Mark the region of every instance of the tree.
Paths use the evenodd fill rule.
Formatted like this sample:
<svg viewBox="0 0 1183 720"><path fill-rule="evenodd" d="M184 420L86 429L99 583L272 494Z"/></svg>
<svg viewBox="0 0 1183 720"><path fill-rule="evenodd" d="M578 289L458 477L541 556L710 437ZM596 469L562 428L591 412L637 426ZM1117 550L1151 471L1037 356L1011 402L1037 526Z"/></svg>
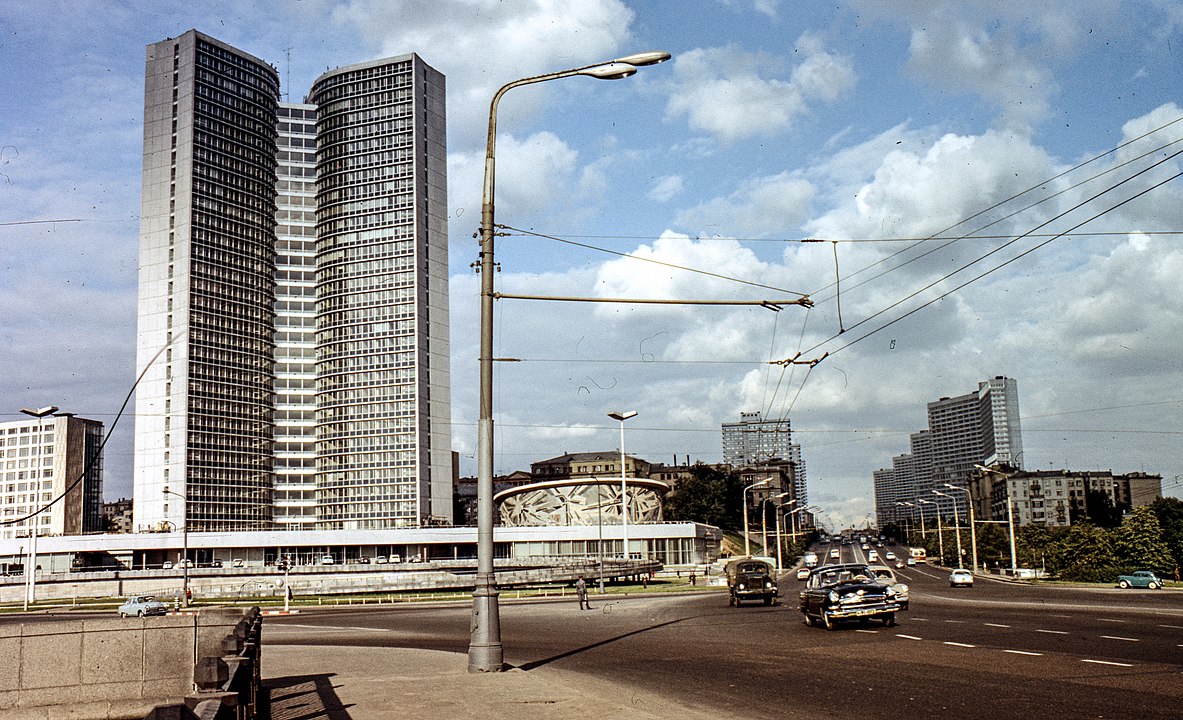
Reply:
<svg viewBox="0 0 1183 720"><path fill-rule="evenodd" d="M1175 565L1183 565L1183 501L1177 498L1167 497L1156 500L1151 506L1157 515L1163 534L1163 539L1171 553Z"/></svg>
<svg viewBox="0 0 1183 720"><path fill-rule="evenodd" d="M702 464L696 464L690 470L690 476L679 480L674 490L666 499L664 505L664 516L671 521L696 522L712 525L725 530L742 529L742 487L737 473L724 471Z"/></svg>
<svg viewBox="0 0 1183 720"><path fill-rule="evenodd" d="M1108 531L1083 520L1070 528L1059 545L1057 555L1060 568L1060 575L1063 579L1087 582L1112 582L1118 573L1113 543Z"/></svg>
<svg viewBox="0 0 1183 720"><path fill-rule="evenodd" d="M1163 537L1163 531L1154 508L1150 506L1136 508L1113 533L1113 543L1117 561L1123 570L1149 569L1165 575L1172 573L1175 561Z"/></svg>

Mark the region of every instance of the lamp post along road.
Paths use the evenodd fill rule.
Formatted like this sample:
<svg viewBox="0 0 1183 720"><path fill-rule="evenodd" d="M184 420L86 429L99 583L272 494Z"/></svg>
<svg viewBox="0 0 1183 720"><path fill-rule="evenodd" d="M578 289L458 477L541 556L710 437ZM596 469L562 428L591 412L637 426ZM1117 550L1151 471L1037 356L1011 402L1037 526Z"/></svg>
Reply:
<svg viewBox="0 0 1183 720"><path fill-rule="evenodd" d="M775 529L776 551L776 568L779 573L782 569L782 553L781 530L781 523L783 516L781 512L781 508L789 506L796 502L795 499L783 505L774 504L774 517ZM774 500L782 498L789 494L787 491L773 496Z"/></svg>
<svg viewBox="0 0 1183 720"><path fill-rule="evenodd" d="M971 493L967 487L960 487L946 482L944 487L955 490L959 490L965 493L968 511L968 518L971 534L971 542L973 571L978 573L979 567L976 540L976 529L974 513ZM960 540L960 534L958 536Z"/></svg>
<svg viewBox="0 0 1183 720"><path fill-rule="evenodd" d="M478 563L473 599L468 668L470 672L498 672L503 670L503 654L500 633L499 611L494 569L493 514L493 464L494 432L492 410L493 386L493 360L494 242L495 152L497 107L502 96L512 88L579 75L608 79L620 79L634 74L638 68L663 62L672 57L667 52L645 52L607 62L515 80L502 86L495 94L490 105L483 187L480 238L480 271L481 275L478 445L477 450L478 494Z"/></svg>
<svg viewBox="0 0 1183 720"><path fill-rule="evenodd" d="M621 509L623 544L623 557L627 564L630 559L628 525L628 506L626 464L626 460L624 440L624 421L638 415L637 411L628 411L624 412L614 412L608 413L609 417L620 422L620 427L621 501Z"/></svg>
<svg viewBox="0 0 1183 720"><path fill-rule="evenodd" d="M920 499L917 501L921 504L929 504L934 506L936 514L936 526L938 534L938 541L939 551L942 563L943 563L943 536L941 522L940 508L939 503L930 500Z"/></svg>
<svg viewBox="0 0 1183 720"><path fill-rule="evenodd" d="M28 559L25 568L25 593L23 607L24 611L28 611L30 603L35 602L36 582L37 542L39 517L43 508L38 508L29 518L30 526ZM34 497L40 497L43 468L42 456L43 440L43 423L44 417L51 415L60 409L56 406L48 406L41 408L21 408L19 412L38 419L37 425L36 452L34 461L35 471L32 476L33 482Z"/></svg>
<svg viewBox="0 0 1183 720"><path fill-rule="evenodd" d="M757 482L745 487L742 496L745 552L745 556L751 557L750 549L749 530L748 510L747 493L753 488L767 485L770 481L766 479Z"/></svg>
<svg viewBox="0 0 1183 720"><path fill-rule="evenodd" d="M1010 487L1010 474L977 464L974 467L981 471L996 474L1001 476L1006 486L1009 536L1011 560L1012 577L1017 577L1017 558L1013 511L1013 502Z"/></svg>
<svg viewBox="0 0 1183 720"><path fill-rule="evenodd" d="M183 574L182 602L185 607L189 606L190 591L189 576L188 535L188 510L187 505L188 501L186 495L164 488L161 492L166 495L173 495L181 499L184 503L182 517L184 524L182 525L183 549L183 557L181 562Z"/></svg>

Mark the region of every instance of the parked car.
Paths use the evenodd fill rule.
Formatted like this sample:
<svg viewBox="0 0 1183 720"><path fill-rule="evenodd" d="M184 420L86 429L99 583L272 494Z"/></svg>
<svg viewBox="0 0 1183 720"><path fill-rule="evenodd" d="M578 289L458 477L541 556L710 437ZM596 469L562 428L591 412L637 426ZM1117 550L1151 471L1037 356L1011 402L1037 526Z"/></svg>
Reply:
<svg viewBox="0 0 1183 720"><path fill-rule="evenodd" d="M324 554L320 559L320 565L331 565L335 564L334 557L330 554Z"/></svg>
<svg viewBox="0 0 1183 720"><path fill-rule="evenodd" d="M896 592L896 599L899 604L901 610L908 610L909 604L909 589L907 584L900 581L897 577L892 569L883 565L873 565L870 568L875 574L879 582L892 586Z"/></svg>
<svg viewBox="0 0 1183 720"><path fill-rule="evenodd" d="M772 605L778 591L774 576L774 571L771 564L763 560L745 557L733 560L725 568L729 591L729 605L739 607L744 600L762 600L765 605Z"/></svg>
<svg viewBox="0 0 1183 720"><path fill-rule="evenodd" d="M1163 585L1162 580L1157 577L1152 571L1144 570L1140 570L1128 575L1119 575L1117 586L1124 589L1132 587L1139 588L1160 589Z"/></svg>
<svg viewBox="0 0 1183 720"><path fill-rule="evenodd" d="M797 570L796 576L797 580L807 580L811 571L808 567L804 567Z"/></svg>
<svg viewBox="0 0 1183 720"><path fill-rule="evenodd" d="M974 584L974 575L968 570L963 568L959 568L952 571L949 579L950 587L972 587Z"/></svg>
<svg viewBox="0 0 1183 720"><path fill-rule="evenodd" d="M870 567L862 564L843 564L823 567L813 572L800 596L800 610L807 625L823 624L827 630L834 630L839 622L849 620L880 619L886 627L896 624L896 613L901 609L894 587L879 582Z"/></svg>
<svg viewBox="0 0 1183 720"><path fill-rule="evenodd" d="M232 560L232 566L235 568L243 568L245 565L245 561L241 558L236 558Z"/></svg>
<svg viewBox="0 0 1183 720"><path fill-rule="evenodd" d="M171 561L166 561L161 565L162 569L166 570L170 570L174 568L174 563Z"/></svg>
<svg viewBox="0 0 1183 720"><path fill-rule="evenodd" d="M142 617L152 615L165 615L168 611L168 606L151 595L143 596L130 596L117 610L120 617L125 618L129 616Z"/></svg>
<svg viewBox="0 0 1183 720"><path fill-rule="evenodd" d="M387 557L383 555L375 556L374 561L375 564L383 564L387 563Z"/></svg>
<svg viewBox="0 0 1183 720"><path fill-rule="evenodd" d="M392 563L397 564L402 562L401 556L397 554L391 554L389 561Z"/></svg>

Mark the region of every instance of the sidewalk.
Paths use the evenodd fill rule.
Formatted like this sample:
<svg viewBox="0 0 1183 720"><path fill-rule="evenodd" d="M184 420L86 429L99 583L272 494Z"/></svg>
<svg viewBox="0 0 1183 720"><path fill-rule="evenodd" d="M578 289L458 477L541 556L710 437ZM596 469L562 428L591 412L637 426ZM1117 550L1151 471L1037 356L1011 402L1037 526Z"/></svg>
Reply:
<svg viewBox="0 0 1183 720"><path fill-rule="evenodd" d="M492 673L468 673L467 655L437 651L388 648L278 645L263 648L263 674L271 693L273 720L373 720L438 717L454 720L587 720L642 720L662 718L685 720L717 720L718 715L682 705L637 688L624 687L589 677L547 667Z"/></svg>

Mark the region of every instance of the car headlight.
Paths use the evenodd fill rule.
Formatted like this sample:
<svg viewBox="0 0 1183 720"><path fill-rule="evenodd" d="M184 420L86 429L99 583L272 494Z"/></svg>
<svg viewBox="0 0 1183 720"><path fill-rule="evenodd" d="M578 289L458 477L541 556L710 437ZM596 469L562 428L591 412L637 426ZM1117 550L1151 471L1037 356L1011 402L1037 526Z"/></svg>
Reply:
<svg viewBox="0 0 1183 720"><path fill-rule="evenodd" d="M831 603L838 603L840 599L839 594L835 591L831 590L828 594L828 598Z"/></svg>
<svg viewBox="0 0 1183 720"><path fill-rule="evenodd" d="M894 587L888 586L885 594L889 597L893 597L898 593Z"/></svg>
<svg viewBox="0 0 1183 720"><path fill-rule="evenodd" d="M901 583L896 586L897 594L906 594L908 591L908 585Z"/></svg>
<svg viewBox="0 0 1183 720"><path fill-rule="evenodd" d="M772 584L770 579L765 579L764 584L765 588L770 588Z"/></svg>
<svg viewBox="0 0 1183 720"><path fill-rule="evenodd" d="M739 582L737 588L741 591L745 589L745 585L743 582Z"/></svg>

